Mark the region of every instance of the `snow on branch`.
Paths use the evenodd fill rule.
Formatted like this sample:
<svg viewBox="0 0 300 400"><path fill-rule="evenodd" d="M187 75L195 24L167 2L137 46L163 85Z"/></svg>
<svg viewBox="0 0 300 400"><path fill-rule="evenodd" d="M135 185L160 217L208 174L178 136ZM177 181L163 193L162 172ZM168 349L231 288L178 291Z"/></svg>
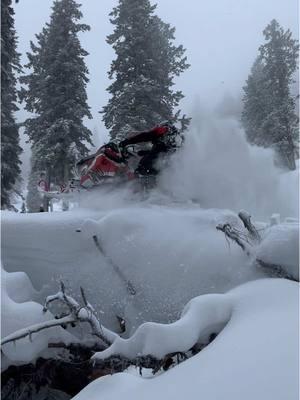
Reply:
<svg viewBox="0 0 300 400"><path fill-rule="evenodd" d="M251 255L251 247L260 243L262 239L259 233L251 221L251 217L249 213L243 210L238 213L238 215L247 231L246 233L239 230L232 226L228 223L216 225L216 229L223 232L226 238L231 240L234 242L245 251L247 255Z"/></svg>
<svg viewBox="0 0 300 400"><path fill-rule="evenodd" d="M21 329L5 337L1 340L1 346L10 342L14 342L18 340L27 337L28 335L31 342L32 340L32 336L34 333L57 326L65 326L69 324L72 324L76 322L76 319L72 318L74 317L70 315L65 317L44 322L38 324L32 325L29 327Z"/></svg>
<svg viewBox="0 0 300 400"><path fill-rule="evenodd" d="M238 215L239 217L242 221L245 227L249 233L250 238L255 242L258 244L262 241L261 237L258 231L252 223L251 220L251 215L247 212L243 210L241 210Z"/></svg>
<svg viewBox="0 0 300 400"><path fill-rule="evenodd" d="M123 360L130 360L142 363L148 362L152 365L154 360L163 360L168 355L185 353L196 347L210 342L210 337L220 332L230 319L232 311L232 307L231 298L225 296L220 294L211 294L201 296L190 301L185 308L180 319L173 323L169 324L162 324L151 322L145 323L139 327L131 338L125 339L118 337L108 349L97 353L92 357L96 365L101 364L106 361L118 357Z"/></svg>
<svg viewBox="0 0 300 400"><path fill-rule="evenodd" d="M252 256L255 261L256 266L266 273L268 276L284 278L296 281L299 281L299 275L295 273L295 269L287 259L285 264L280 265L282 262L282 257L279 257L279 262L274 255L276 253L275 246L277 250L277 257L278 259L278 247L280 247L282 253L282 246L285 248L284 252L293 252L294 247L299 248L294 243L294 236L298 237L298 229L294 235L293 233L293 229L289 228L289 239L287 239L287 232L285 231L273 240L273 246L271 252L273 255L270 262L270 256L267 254L270 253L270 248L265 255L266 260L264 260L263 248L266 242L266 239L263 241L261 236L256 228L252 223L250 214L245 211L240 211L238 215L244 225L246 232L235 228L230 223L220 224L216 226L216 229L224 233L226 240L230 240L236 243L248 256ZM275 262L271 261L273 257Z"/></svg>
<svg viewBox="0 0 300 400"><path fill-rule="evenodd" d="M249 243L245 237L243 239L241 236L241 232L235 228L233 227L228 223L224 224L220 224L216 226L216 229L223 232L225 235L225 237L230 239L234 242L245 251L247 255L251 254Z"/></svg>
<svg viewBox="0 0 300 400"><path fill-rule="evenodd" d="M37 332L57 326L60 326L64 328L68 325L76 326L79 323L86 322L90 325L92 334L102 341L106 348L115 340L118 335L102 326L96 317L95 310L87 300L84 290L80 287L83 306L72 297L66 294L64 282L60 283L61 288L59 292L46 298L43 310L44 313L48 311L49 304L53 303L55 301L59 301L68 307L68 313L58 318L30 326L17 331L7 336L1 340L1 345L16 341L28 336L31 341L32 339L32 335Z"/></svg>

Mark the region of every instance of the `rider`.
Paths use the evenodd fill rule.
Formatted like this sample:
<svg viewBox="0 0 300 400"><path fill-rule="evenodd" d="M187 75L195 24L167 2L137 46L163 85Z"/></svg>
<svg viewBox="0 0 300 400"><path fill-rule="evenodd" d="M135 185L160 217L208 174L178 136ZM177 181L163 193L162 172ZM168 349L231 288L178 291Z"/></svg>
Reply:
<svg viewBox="0 0 300 400"><path fill-rule="evenodd" d="M131 137L120 142L118 146L123 147L144 142L152 142L152 146L151 150L145 151L141 151L137 154L142 155L142 157L136 170L139 175L157 175L158 171L153 165L156 160L157 160L160 153L167 153L175 150L182 143L182 138L177 129L170 121L165 121L160 124L152 129L148 131L141 132Z"/></svg>

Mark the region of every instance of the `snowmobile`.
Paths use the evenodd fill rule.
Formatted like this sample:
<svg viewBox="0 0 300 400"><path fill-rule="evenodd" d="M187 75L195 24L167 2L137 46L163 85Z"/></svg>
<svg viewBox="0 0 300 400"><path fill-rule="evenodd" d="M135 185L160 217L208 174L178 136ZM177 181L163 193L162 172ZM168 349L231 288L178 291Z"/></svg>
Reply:
<svg viewBox="0 0 300 400"><path fill-rule="evenodd" d="M101 147L97 152L77 162L75 166L75 174L77 178L77 182L80 187L87 189L97 186L113 183L113 184L126 182L135 178L133 166L130 160L133 157L138 157L138 154L134 152L134 149L131 150L119 147L117 143L113 142L109 142Z"/></svg>
<svg viewBox="0 0 300 400"><path fill-rule="evenodd" d="M133 182L138 184L136 190L148 191L156 186L156 176L150 174L141 174L137 172L136 168L141 157L146 154L148 150L142 149L144 150L137 149L134 145L123 147L114 142L109 142L101 147L96 153L77 162L75 166L75 173L77 177L77 185L82 188L89 189L100 186L107 185L119 186L127 182Z"/></svg>
<svg viewBox="0 0 300 400"><path fill-rule="evenodd" d="M110 186L117 187L129 182L137 183L136 191L140 190L145 192L153 188L156 184L156 177L152 175L142 175L135 172L137 166L141 157L148 151L146 150L137 150L135 146L120 147L116 142L110 142L100 147L97 152L80 160L76 163L73 171L75 178L71 179L66 185L61 185L59 190L55 191L45 191L39 183L39 191L44 193L44 196L48 198L65 199L73 199L78 193L92 190L97 187Z"/></svg>

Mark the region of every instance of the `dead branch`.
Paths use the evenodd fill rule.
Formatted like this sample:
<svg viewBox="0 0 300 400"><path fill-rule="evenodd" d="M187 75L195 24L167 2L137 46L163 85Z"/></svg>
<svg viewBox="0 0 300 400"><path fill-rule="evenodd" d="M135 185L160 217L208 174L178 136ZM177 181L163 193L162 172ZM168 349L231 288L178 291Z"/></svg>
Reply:
<svg viewBox="0 0 300 400"><path fill-rule="evenodd" d="M262 241L261 237L259 233L251 221L251 215L245 211L243 210L241 210L238 215L239 217L242 221L244 225L244 226L248 231L251 239L252 239L258 244Z"/></svg>
<svg viewBox="0 0 300 400"><path fill-rule="evenodd" d="M81 351L79 352L85 351L93 353L98 352L105 350L106 347L99 343L98 339L97 341L85 341L84 343L80 342L69 343L59 342L53 342L48 344L48 348L63 349L67 350L72 353L73 352Z"/></svg>
<svg viewBox="0 0 300 400"><path fill-rule="evenodd" d="M217 225L216 229L223 232L227 238L231 239L233 241L238 244L238 246L242 248L242 250L246 252L247 255L250 255L251 253L250 249L246 240L243 241L240 236L240 235L239 231L234 228L228 223L224 224L221 224Z"/></svg>
<svg viewBox="0 0 300 400"><path fill-rule="evenodd" d="M259 233L251 221L251 216L245 211L240 211L238 215L247 230L247 234L244 233L233 227L229 223L223 224L219 224L216 228L217 230L222 231L225 235L226 239L229 239L236 243L249 256L251 255L251 247L257 245L261 243L262 239ZM269 276L273 277L284 278L289 279L295 281L299 280L287 272L287 270L284 266L267 263L260 259L255 259L256 265Z"/></svg>
<svg viewBox="0 0 300 400"><path fill-rule="evenodd" d="M77 322L76 321L76 319L72 318L74 317L70 315L65 317L48 321L33 325L29 327L21 329L7 336L1 340L1 344L2 346L7 343L16 341L26 337L29 336L29 339L32 340L32 334L47 329L57 326L65 326L69 324Z"/></svg>
<svg viewBox="0 0 300 400"><path fill-rule="evenodd" d="M161 359L155 357L150 354L142 356L138 356L132 359L127 358L118 354L112 355L105 359L97 359L93 360L93 371L109 371L110 374L123 371L129 367L129 366L133 366L139 369L140 376L142 373L142 369L152 369L152 374L155 375L158 371L162 369L166 372L171 366L175 366L193 356L202 350L207 344L198 345L198 347L194 346L189 350L185 352L175 352L167 354Z"/></svg>
<svg viewBox="0 0 300 400"><path fill-rule="evenodd" d="M262 260L257 258L256 261L257 265L270 276L279 278L283 278L291 280L296 282L300 281L292 275L286 272L285 268L279 265L268 263Z"/></svg>
<svg viewBox="0 0 300 400"><path fill-rule="evenodd" d="M75 327L77 323L87 322L90 326L92 335L96 336L108 348L118 335L102 326L96 316L94 308L88 302L83 289L81 287L81 294L84 305L80 305L74 298L66 294L64 282L60 282L61 290L56 294L47 297L43 308L44 313L48 311L49 304L53 303L54 301L58 301L66 305L69 310L69 313L49 321L42 322L17 331L7 336L1 341L1 345L16 341L25 337L29 336L30 340L32 339L32 334L53 327L58 326L65 327L70 324Z"/></svg>

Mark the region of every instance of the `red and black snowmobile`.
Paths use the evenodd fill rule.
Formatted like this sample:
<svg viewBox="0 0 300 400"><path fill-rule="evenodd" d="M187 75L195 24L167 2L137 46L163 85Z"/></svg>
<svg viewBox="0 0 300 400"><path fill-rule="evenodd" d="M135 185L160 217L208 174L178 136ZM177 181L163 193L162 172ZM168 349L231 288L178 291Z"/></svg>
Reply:
<svg viewBox="0 0 300 400"><path fill-rule="evenodd" d="M127 149L119 147L116 143L112 142L104 145L94 154L82 159L75 164L75 172L77 176L79 187L89 189L95 186L111 183L124 182L132 180L135 178L134 167L130 161L131 157L139 157L136 153Z"/></svg>
<svg viewBox="0 0 300 400"><path fill-rule="evenodd" d="M55 191L47 191L42 189L40 183L38 186L39 191L47 198L66 199L71 199L76 197L76 193L98 187L104 186L109 184L114 186L128 182L138 180L139 186L138 190L144 191L155 187L156 178L150 175L142 176L135 172L136 168L141 157L148 150L136 151L134 146L126 147L122 147L114 142L109 142L98 149L96 153L82 159L77 162L74 169L74 173L76 177L72 179L66 184L61 185L59 190Z"/></svg>

